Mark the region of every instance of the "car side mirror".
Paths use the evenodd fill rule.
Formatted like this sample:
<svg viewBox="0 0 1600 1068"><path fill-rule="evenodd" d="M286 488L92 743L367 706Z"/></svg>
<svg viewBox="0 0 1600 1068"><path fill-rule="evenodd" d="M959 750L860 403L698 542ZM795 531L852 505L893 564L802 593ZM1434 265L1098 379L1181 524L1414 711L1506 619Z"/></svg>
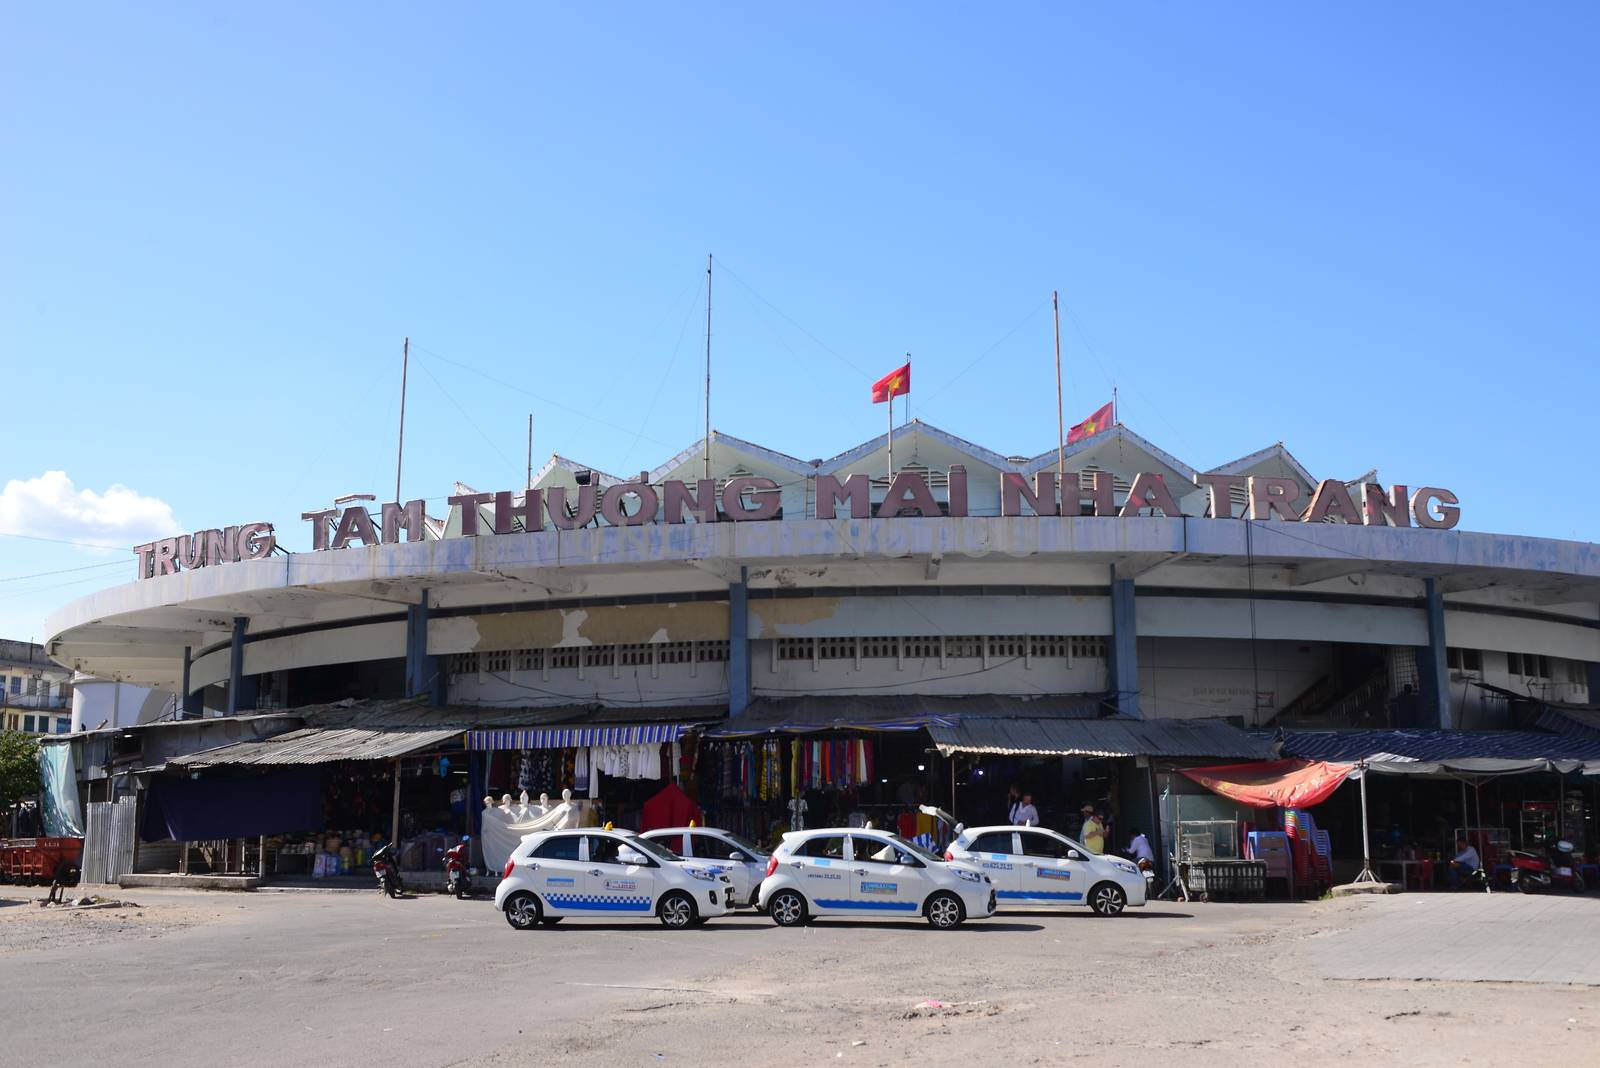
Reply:
<svg viewBox="0 0 1600 1068"><path fill-rule="evenodd" d="M1083 860L1084 858L1083 854L1076 850L1069 849L1066 855L1066 860Z"/></svg>
<svg viewBox="0 0 1600 1068"><path fill-rule="evenodd" d="M625 864L632 865L641 865L647 863L646 858L640 853L630 847L625 846L619 849L618 856L619 861Z"/></svg>
<svg viewBox="0 0 1600 1068"><path fill-rule="evenodd" d="M741 853L735 851L728 854L728 859L732 861L742 861L745 859Z"/></svg>

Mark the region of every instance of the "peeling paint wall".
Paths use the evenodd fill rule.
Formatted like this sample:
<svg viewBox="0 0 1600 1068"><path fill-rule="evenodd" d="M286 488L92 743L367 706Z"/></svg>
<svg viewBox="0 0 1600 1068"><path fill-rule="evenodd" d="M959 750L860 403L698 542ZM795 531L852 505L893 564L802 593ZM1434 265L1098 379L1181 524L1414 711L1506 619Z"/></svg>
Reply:
<svg viewBox="0 0 1600 1068"><path fill-rule="evenodd" d="M725 705L728 699L728 666L725 662L631 666L593 666L582 669L534 670L509 669L503 674L453 675L450 684L450 702L508 707L535 707L595 703L610 706Z"/></svg>
<svg viewBox="0 0 1600 1068"><path fill-rule="evenodd" d="M492 613L429 620L428 653L432 655L523 649L620 644L723 640L729 637L727 602L696 602L579 608L507 613Z"/></svg>

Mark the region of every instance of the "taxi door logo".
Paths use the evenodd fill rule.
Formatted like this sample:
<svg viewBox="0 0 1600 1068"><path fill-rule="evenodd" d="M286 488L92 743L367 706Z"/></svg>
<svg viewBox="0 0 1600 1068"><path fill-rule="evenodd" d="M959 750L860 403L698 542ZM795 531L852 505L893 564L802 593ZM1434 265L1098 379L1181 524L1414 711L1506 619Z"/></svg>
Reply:
<svg viewBox="0 0 1600 1068"><path fill-rule="evenodd" d="M637 889L638 885L637 880L623 879L606 879L603 884L605 889L611 891L633 891Z"/></svg>
<svg viewBox="0 0 1600 1068"><path fill-rule="evenodd" d="M1038 876L1043 879L1066 881L1070 881L1072 872L1064 870L1052 869L1040 867L1037 871Z"/></svg>
<svg viewBox="0 0 1600 1068"><path fill-rule="evenodd" d="M550 876L546 878L546 885L554 887L573 887L576 881L570 877L564 877Z"/></svg>
<svg viewBox="0 0 1600 1068"><path fill-rule="evenodd" d="M867 895L891 896L897 894L897 884L885 882L864 882L860 884L862 894Z"/></svg>

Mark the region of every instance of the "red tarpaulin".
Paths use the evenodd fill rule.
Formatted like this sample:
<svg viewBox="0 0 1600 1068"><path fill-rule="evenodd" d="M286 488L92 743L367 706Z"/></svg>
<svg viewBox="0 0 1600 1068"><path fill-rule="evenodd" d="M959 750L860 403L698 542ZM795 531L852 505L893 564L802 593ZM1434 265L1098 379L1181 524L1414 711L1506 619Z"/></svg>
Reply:
<svg viewBox="0 0 1600 1068"><path fill-rule="evenodd" d="M1294 759L1185 769L1180 769L1183 774L1220 795L1253 807L1303 808L1316 805L1329 798L1354 765Z"/></svg>
<svg viewBox="0 0 1600 1068"><path fill-rule="evenodd" d="M692 820L697 822L702 819L701 808L674 783L669 783L641 806L640 831L646 831L664 828L688 826Z"/></svg>

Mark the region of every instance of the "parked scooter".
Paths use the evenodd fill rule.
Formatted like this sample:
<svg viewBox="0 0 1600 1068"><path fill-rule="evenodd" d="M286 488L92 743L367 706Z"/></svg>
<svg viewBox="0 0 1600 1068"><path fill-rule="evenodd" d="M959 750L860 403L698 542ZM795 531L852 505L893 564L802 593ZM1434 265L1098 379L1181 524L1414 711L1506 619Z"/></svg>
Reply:
<svg viewBox="0 0 1600 1068"><path fill-rule="evenodd" d="M1512 867L1511 878L1513 885L1524 893L1535 893L1553 889L1566 890L1575 893L1583 893L1586 889L1585 882L1577 867L1572 842L1562 839L1548 845L1543 856L1529 852L1511 851L1510 855Z"/></svg>
<svg viewBox="0 0 1600 1068"><path fill-rule="evenodd" d="M404 889L399 870L398 859L393 843L385 843L372 854L371 861L374 874L378 880L381 891L393 899L403 896Z"/></svg>
<svg viewBox="0 0 1600 1068"><path fill-rule="evenodd" d="M1146 901L1154 901L1156 894L1156 874L1153 863L1149 858L1139 858L1136 863L1145 881Z"/></svg>
<svg viewBox="0 0 1600 1068"><path fill-rule="evenodd" d="M472 895L474 891L470 876L469 867L471 841L470 836L464 836L459 844L445 852L444 861L447 880L447 890L459 900Z"/></svg>

